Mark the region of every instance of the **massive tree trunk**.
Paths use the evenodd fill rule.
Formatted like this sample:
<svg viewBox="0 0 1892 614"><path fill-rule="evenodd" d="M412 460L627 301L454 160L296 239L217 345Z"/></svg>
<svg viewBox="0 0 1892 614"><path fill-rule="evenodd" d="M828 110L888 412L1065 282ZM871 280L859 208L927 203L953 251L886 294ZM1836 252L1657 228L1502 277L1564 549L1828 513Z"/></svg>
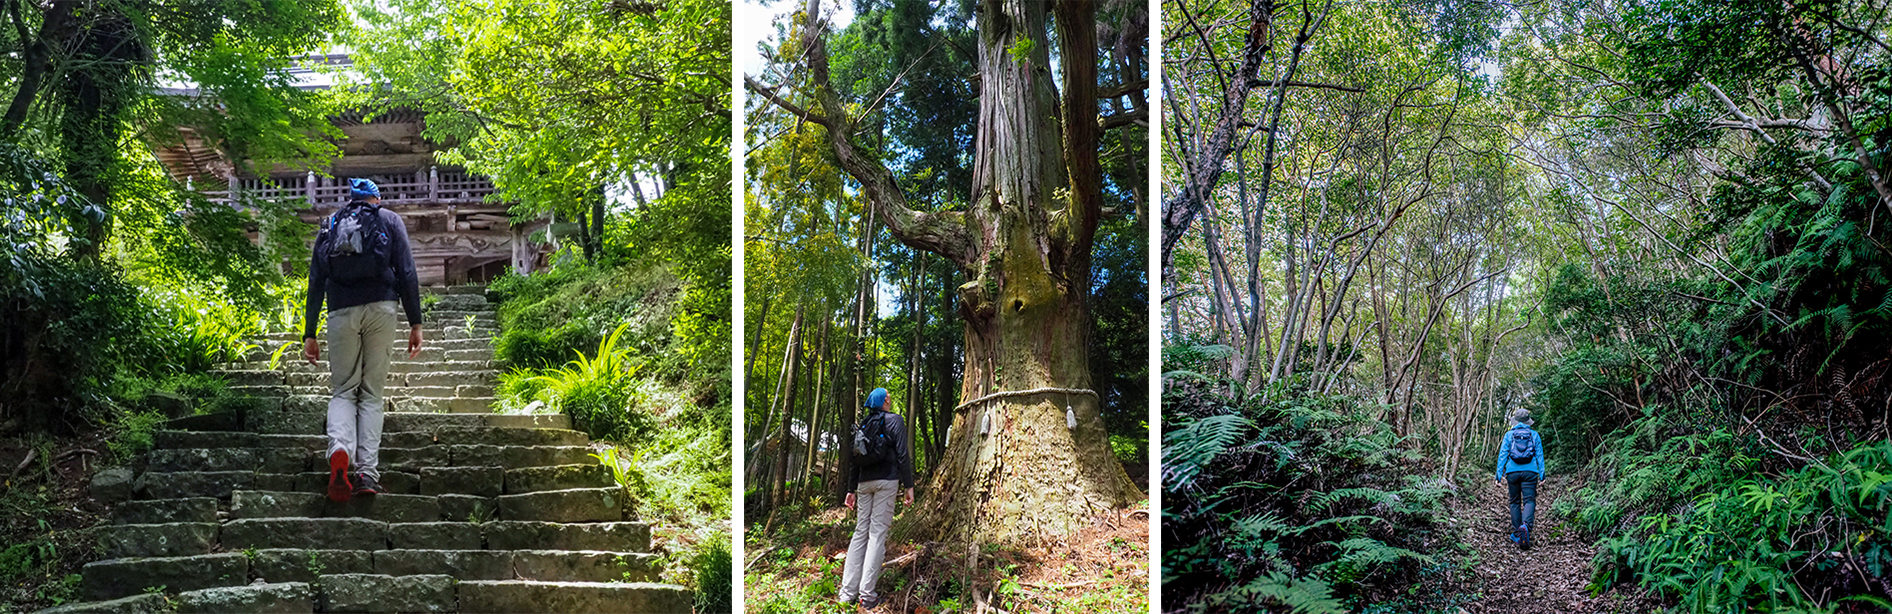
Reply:
<svg viewBox="0 0 1892 614"><path fill-rule="evenodd" d="M779 105L827 128L831 147L895 237L912 247L944 255L968 280L958 292L966 347L960 406L952 415L950 439L917 510L904 518L904 529L919 538L1021 543L1072 533L1096 513L1125 506L1143 496L1110 452L1086 353L1091 320L1087 307L1093 239L1100 213L1101 188L1097 152L1095 5L1084 1L983 0L978 10L980 97L970 209L963 211L922 212L911 209L887 167L854 144L855 120L830 87L823 27L810 27L805 42L820 113L802 110L757 83L750 85ZM1049 60L1049 9L1056 9L1064 99L1060 102ZM1066 428L1066 407L1075 412L1077 428ZM808 14L819 15L818 0L810 0Z"/></svg>

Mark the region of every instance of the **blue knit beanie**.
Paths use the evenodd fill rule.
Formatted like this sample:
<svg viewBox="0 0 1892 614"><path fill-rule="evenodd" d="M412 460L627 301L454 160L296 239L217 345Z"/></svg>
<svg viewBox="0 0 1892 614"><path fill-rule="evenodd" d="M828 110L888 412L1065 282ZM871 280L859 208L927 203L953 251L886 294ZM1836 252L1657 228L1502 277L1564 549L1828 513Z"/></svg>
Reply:
<svg viewBox="0 0 1892 614"><path fill-rule="evenodd" d="M368 198L380 198L380 193L378 187L375 183L370 180L361 178L352 178L349 180L350 186L350 197L354 200L364 200Z"/></svg>
<svg viewBox="0 0 1892 614"><path fill-rule="evenodd" d="M866 401L863 406L865 408L883 408L889 393L885 388L875 388L868 396Z"/></svg>

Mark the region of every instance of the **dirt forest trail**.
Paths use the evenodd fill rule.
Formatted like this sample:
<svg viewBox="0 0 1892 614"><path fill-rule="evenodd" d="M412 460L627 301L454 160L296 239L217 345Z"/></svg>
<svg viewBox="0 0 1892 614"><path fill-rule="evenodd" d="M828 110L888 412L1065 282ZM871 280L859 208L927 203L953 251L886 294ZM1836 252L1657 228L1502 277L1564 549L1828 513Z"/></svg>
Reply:
<svg viewBox="0 0 1892 614"><path fill-rule="evenodd" d="M1535 547L1523 552L1508 538L1509 506L1507 487L1492 480L1480 480L1474 490L1475 503L1458 503L1453 513L1466 529L1465 540L1478 554L1473 587L1482 597L1462 607L1468 614L1577 613L1614 611L1609 600L1591 597L1588 591L1596 547L1580 536L1568 519L1553 512L1554 503L1569 492L1571 484L1567 479L1554 477L1540 485L1537 493Z"/></svg>

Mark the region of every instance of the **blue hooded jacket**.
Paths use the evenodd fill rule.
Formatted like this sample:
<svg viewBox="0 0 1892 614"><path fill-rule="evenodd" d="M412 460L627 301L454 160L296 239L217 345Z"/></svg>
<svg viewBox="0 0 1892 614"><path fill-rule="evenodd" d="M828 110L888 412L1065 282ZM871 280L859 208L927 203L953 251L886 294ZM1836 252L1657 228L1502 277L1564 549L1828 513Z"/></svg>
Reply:
<svg viewBox="0 0 1892 614"><path fill-rule="evenodd" d="M1545 452L1541 435L1529 426L1518 422L1512 429L1526 429L1536 441L1537 455L1530 463L1516 463L1510 460L1507 447L1504 443L1509 436L1509 431L1501 438L1497 466L1497 479L1503 480L1506 474L1517 471L1531 471L1537 473L1540 480L1544 477L1544 456Z"/></svg>

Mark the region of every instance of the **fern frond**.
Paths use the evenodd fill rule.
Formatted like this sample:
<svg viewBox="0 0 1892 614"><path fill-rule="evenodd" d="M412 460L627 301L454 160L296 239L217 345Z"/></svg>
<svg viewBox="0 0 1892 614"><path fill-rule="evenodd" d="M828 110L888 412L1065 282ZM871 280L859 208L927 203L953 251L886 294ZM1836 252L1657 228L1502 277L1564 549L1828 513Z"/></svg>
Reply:
<svg viewBox="0 0 1892 614"><path fill-rule="evenodd" d="M1163 472L1165 485L1173 485L1173 490L1181 491L1189 489L1205 465L1224 452L1248 430L1253 426L1251 421L1240 415L1217 415L1198 420L1181 429L1166 434L1164 438L1163 461Z"/></svg>
<svg viewBox="0 0 1892 614"><path fill-rule="evenodd" d="M1246 610L1258 605L1275 604L1286 607L1288 612L1295 614L1343 614L1348 611L1332 594L1332 588L1325 582L1310 578L1292 578L1283 573L1273 572L1250 581L1240 586L1205 597L1199 605L1204 606L1204 611L1228 611L1238 608Z"/></svg>

